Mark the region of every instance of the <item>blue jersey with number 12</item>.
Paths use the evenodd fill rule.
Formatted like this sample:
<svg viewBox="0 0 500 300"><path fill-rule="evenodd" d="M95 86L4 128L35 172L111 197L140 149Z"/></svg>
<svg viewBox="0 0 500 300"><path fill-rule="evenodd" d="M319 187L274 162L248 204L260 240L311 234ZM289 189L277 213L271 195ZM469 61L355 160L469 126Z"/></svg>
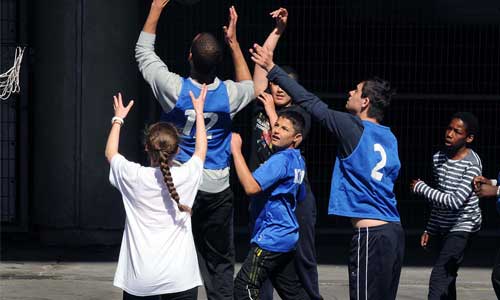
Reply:
<svg viewBox="0 0 500 300"><path fill-rule="evenodd" d="M207 132L208 147L207 154L204 166L205 169L223 169L229 166L230 160L231 123L229 98L226 85L221 81L218 87L212 90L208 90L204 107L205 124ZM162 114L161 119L163 121L173 123L178 129L181 136L180 151L175 159L183 163L190 159L194 152L195 148L195 134L196 130L195 117L195 113L189 93L191 90L196 97L200 94L201 88L196 85L189 79L185 78L182 87L180 94L175 106L170 112Z"/></svg>
<svg viewBox="0 0 500 300"><path fill-rule="evenodd" d="M394 183L399 175L400 165L397 140L388 127L380 125L367 121L363 121L364 129L360 140L354 151L348 157L341 159L337 156L333 174L329 207L329 214L337 215L355 218L377 219L392 222L400 222L400 217L396 205L396 199L393 191Z"/></svg>

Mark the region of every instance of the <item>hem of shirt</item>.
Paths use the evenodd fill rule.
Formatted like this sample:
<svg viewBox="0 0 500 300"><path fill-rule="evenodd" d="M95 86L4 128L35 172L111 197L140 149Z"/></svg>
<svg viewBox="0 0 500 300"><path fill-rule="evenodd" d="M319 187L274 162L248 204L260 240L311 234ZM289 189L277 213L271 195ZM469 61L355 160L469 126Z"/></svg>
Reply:
<svg viewBox="0 0 500 300"><path fill-rule="evenodd" d="M455 229L450 229L443 231L435 231L427 229L424 230L431 235L436 235L444 233L453 232L461 232L474 233L479 232L481 228L479 226L479 228L471 230Z"/></svg>
<svg viewBox="0 0 500 300"><path fill-rule="evenodd" d="M390 217L378 215L368 214L360 214L356 213L348 212L333 210L329 210L328 213L330 215L334 215L353 218L368 219L372 219L390 222L396 222L400 223L400 217Z"/></svg>
<svg viewBox="0 0 500 300"><path fill-rule="evenodd" d="M203 282L201 281L198 282L188 286L176 289L174 289L166 291L160 291L157 293L139 293L132 290L126 287L127 286L120 281L114 281L113 284L114 286L119 288L123 290L132 295L137 296L143 297L148 296L154 296L166 294L177 293L189 290L196 287L203 286Z"/></svg>
<svg viewBox="0 0 500 300"><path fill-rule="evenodd" d="M256 244L259 247L267 251L281 253L287 253L292 251L295 250L295 249L297 242L293 248L289 249L281 248L283 249L275 248L273 249L272 247L262 246L262 245L254 241L250 243L252 243Z"/></svg>

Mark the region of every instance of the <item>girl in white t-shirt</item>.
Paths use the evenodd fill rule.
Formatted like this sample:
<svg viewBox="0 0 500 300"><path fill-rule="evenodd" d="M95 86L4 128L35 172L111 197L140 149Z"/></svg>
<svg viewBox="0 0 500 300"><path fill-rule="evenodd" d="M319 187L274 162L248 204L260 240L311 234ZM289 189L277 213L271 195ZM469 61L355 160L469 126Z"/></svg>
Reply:
<svg viewBox="0 0 500 300"><path fill-rule="evenodd" d="M202 284L191 228L191 210L202 176L203 166L207 149L207 141L203 114L203 110L207 88L204 84L198 99L190 92L196 116L196 142L194 155L187 162L180 166L173 165L172 159L178 151L178 133L174 126L168 123L156 123L150 126L146 134L145 148L149 156L151 167L146 167L129 161L118 152L120 130L129 111L133 105L133 100L124 108L121 95L114 96L114 107L115 115L112 120L112 126L107 142L105 154L111 166L109 180L121 193L126 213L126 219L120 254L113 285L123 289L123 299L159 299L180 300L197 298L197 287Z"/></svg>

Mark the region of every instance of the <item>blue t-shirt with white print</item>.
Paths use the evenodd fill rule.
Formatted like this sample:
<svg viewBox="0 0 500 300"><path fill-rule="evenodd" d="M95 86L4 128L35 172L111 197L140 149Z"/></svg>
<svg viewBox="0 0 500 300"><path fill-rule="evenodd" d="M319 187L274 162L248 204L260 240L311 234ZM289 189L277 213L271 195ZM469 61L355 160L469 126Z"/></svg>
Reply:
<svg viewBox="0 0 500 300"><path fill-rule="evenodd" d="M208 90L206 97L204 108L205 126L206 126L208 147L204 167L206 169L223 169L229 166L230 160L231 122L229 99L226 86L222 81L217 88L213 90ZM196 130L195 113L189 93L191 90L197 97L202 90L189 79L185 78L182 87L179 97L175 106L171 111L167 113L163 112L160 120L173 123L178 129L181 136L180 151L175 159L183 163L191 158L195 149L195 134Z"/></svg>
<svg viewBox="0 0 500 300"><path fill-rule="evenodd" d="M285 149L274 154L252 174L254 178L260 186L263 192L261 199L265 199L264 207L260 212L256 220L252 235L251 242L256 244L261 248L268 251L277 252L288 252L294 249L298 240L298 225L295 213L297 202L303 200L305 196L305 187L303 181L305 173L305 163L298 149Z"/></svg>

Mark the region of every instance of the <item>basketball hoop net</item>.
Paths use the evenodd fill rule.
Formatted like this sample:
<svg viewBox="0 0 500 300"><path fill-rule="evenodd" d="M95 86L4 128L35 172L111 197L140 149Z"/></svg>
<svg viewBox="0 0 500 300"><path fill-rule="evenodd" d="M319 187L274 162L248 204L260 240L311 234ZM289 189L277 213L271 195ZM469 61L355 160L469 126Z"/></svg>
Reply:
<svg viewBox="0 0 500 300"><path fill-rule="evenodd" d="M12 93L19 93L20 89L19 82L19 77L20 69L25 47L17 47L15 53L14 63L12 67L4 73L0 74L0 99L5 100L9 98Z"/></svg>

